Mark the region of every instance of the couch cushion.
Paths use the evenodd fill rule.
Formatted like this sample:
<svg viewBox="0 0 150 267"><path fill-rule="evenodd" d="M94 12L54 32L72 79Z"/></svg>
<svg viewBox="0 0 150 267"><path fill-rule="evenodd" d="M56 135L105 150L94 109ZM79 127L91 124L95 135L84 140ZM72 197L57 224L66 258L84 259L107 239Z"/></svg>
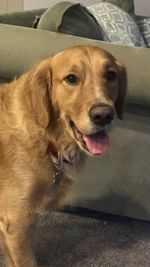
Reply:
<svg viewBox="0 0 150 267"><path fill-rule="evenodd" d="M68 34L73 35L79 36L87 38L100 40L102 39L101 34L101 30L100 26L93 15L92 14L87 8L82 5L78 4L74 5L73 5L70 7L68 9L64 14L62 18L62 21L59 27L59 32Z"/></svg>
<svg viewBox="0 0 150 267"><path fill-rule="evenodd" d="M126 12L130 14L134 14L134 0L103 0L103 2L111 3L119 7L125 11Z"/></svg>
<svg viewBox="0 0 150 267"><path fill-rule="evenodd" d="M39 9L37 10L25 11L17 12L13 12L4 14L0 14L0 23L14 25L26 27L32 27L34 20L35 16L40 16L44 13L46 9Z"/></svg>
<svg viewBox="0 0 150 267"><path fill-rule="evenodd" d="M61 23L62 19L62 17L64 13L69 7L73 5L73 3L68 1L64 2L62 2L55 5L51 8L47 9L42 15L37 26L38 29L47 30L55 32L58 32L58 28Z"/></svg>
<svg viewBox="0 0 150 267"><path fill-rule="evenodd" d="M144 40L148 48L149 47L150 49L150 19L149 17L145 17L137 16L135 18L136 22L138 25Z"/></svg>
<svg viewBox="0 0 150 267"><path fill-rule="evenodd" d="M74 4L70 2L61 2L50 8L42 15L39 22L37 26L38 29L48 30L58 32L69 34L92 39L96 39L101 40L101 30L99 25L95 18L90 12L87 8L82 5L78 4Z"/></svg>
<svg viewBox="0 0 150 267"><path fill-rule="evenodd" d="M135 46L139 46L146 47L144 41L137 25L131 16L117 6L110 3L104 3L95 4L91 6L87 7L95 17L99 23L102 29L102 34L103 40L126 45Z"/></svg>

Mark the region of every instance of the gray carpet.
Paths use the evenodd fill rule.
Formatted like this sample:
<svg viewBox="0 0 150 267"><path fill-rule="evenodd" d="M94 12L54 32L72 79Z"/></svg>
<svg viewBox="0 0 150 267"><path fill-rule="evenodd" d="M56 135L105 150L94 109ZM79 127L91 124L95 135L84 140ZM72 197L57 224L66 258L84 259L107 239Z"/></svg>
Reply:
<svg viewBox="0 0 150 267"><path fill-rule="evenodd" d="M36 253L39 263L47 267L116 267L150 267L150 223L113 216L105 216L100 214L95 217L91 214L84 213L83 215L80 210L80 214L68 213L54 213L50 215L46 215L40 218L36 226Z"/></svg>
<svg viewBox="0 0 150 267"><path fill-rule="evenodd" d="M49 267L114 267L150 267L150 223L111 216L102 216L100 215L96 217L83 216L75 214L59 213L52 214L40 219L36 228L37 232L36 233L38 237L37 250L37 255L40 263Z"/></svg>

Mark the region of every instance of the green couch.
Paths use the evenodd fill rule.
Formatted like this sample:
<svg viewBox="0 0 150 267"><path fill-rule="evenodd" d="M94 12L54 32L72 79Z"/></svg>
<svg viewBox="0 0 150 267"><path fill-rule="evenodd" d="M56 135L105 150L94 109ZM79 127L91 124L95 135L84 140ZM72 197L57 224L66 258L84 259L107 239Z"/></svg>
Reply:
<svg viewBox="0 0 150 267"><path fill-rule="evenodd" d="M126 47L100 41L86 39L48 31L33 29L31 27L35 15L40 14L45 10L8 14L0 16L0 82L8 81L30 68L34 63L47 56L52 55L63 49L71 46L87 44L99 46L104 48L110 52L125 64L128 74L128 92L126 102L126 109L124 121L118 121L116 127L111 134L111 149L105 156L99 157L86 157L82 158L83 163L79 166L75 190L75 197L72 205L79 207L137 218L150 220L150 125L150 50L143 48Z"/></svg>

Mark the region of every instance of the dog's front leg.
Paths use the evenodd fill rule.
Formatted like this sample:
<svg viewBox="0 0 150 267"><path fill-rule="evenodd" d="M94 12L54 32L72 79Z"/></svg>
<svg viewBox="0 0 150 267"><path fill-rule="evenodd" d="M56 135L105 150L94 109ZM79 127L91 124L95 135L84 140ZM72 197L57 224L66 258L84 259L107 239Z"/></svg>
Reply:
<svg viewBox="0 0 150 267"><path fill-rule="evenodd" d="M1 216L1 221L0 221L3 240L5 253L6 253L6 258L9 267L36 267L38 266L36 261L32 250L32 226L35 219L35 216L27 213L23 209L22 212L15 212L11 211L6 213L8 214L2 217Z"/></svg>

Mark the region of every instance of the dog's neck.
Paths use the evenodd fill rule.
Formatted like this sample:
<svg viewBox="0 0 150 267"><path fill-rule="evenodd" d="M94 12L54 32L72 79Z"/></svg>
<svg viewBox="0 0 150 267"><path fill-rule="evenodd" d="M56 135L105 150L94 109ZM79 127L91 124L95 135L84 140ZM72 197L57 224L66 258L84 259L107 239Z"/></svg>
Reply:
<svg viewBox="0 0 150 267"><path fill-rule="evenodd" d="M72 164L72 163L76 162L76 161L79 157L80 150L77 144L67 132L64 126L65 125L61 125L61 122L57 123L57 120L53 120L55 121L54 125L50 125L48 132L48 149L51 154L56 158L60 158L65 161Z"/></svg>
<svg viewBox="0 0 150 267"><path fill-rule="evenodd" d="M59 153L58 150L57 146L56 145L56 144L51 141L49 141L48 150L48 152L52 154L53 156L57 158Z"/></svg>
<svg viewBox="0 0 150 267"><path fill-rule="evenodd" d="M73 142L68 144L68 145L62 143L61 146L56 145L56 140L55 139L55 143L50 140L49 139L48 152L51 157L51 159L54 165L55 172L52 178L53 184L55 185L59 185L62 178L62 174L64 170L66 167L64 166L68 166L67 168L67 170L70 165L71 169L73 167L75 167L76 162L78 158L79 154L76 144L74 148L74 144ZM57 141L59 143L60 143L60 139L59 142Z"/></svg>

